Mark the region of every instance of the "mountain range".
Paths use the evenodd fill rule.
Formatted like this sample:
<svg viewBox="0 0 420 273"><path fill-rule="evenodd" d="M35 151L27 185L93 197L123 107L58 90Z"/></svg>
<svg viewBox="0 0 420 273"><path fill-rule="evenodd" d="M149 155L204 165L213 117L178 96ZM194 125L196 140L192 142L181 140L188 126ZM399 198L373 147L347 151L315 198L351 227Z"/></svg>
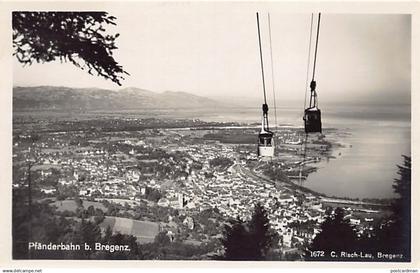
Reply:
<svg viewBox="0 0 420 273"><path fill-rule="evenodd" d="M121 89L116 91L107 89L89 88L76 88L49 86L39 86L35 87L13 87L13 111L41 110L119 110L152 109L188 109L186 108L199 109L226 108L230 105L226 103L212 99L183 92L167 91L160 93L133 87Z"/></svg>

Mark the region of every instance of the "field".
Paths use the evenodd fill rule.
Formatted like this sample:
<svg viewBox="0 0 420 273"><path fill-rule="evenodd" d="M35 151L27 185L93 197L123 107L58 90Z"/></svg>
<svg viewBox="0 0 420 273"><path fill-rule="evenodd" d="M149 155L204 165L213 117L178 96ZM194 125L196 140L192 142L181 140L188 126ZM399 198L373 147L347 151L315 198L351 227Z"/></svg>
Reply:
<svg viewBox="0 0 420 273"><path fill-rule="evenodd" d="M75 212L77 208L76 202L73 200L65 200L61 201L56 201L53 203L52 204L56 206L58 211L62 212L68 210L66 211L70 211ZM90 206L92 205L95 209L98 208L105 212L106 210L105 206L102 204L98 202L83 200L83 207L86 209Z"/></svg>
<svg viewBox="0 0 420 273"><path fill-rule="evenodd" d="M118 232L122 234L134 235L139 243L147 243L152 242L159 231L159 224L154 222L142 221L134 220L126 218L114 217L106 217L104 221L99 225L104 229L110 226L114 234Z"/></svg>
<svg viewBox="0 0 420 273"><path fill-rule="evenodd" d="M158 223L154 222L133 220L128 218L115 217L107 216L104 220L100 225L101 229L106 229L109 225L114 233L118 232L122 234L134 235L139 243L146 243L153 242L154 238L159 232L160 228ZM73 200L65 200L61 201L56 201L51 204L56 206L58 211L62 212L65 211L70 211L75 212L77 209L77 203ZM86 210L89 206L93 206L95 209L98 208L105 212L107 210L102 203L84 200L83 201L83 205Z"/></svg>
<svg viewBox="0 0 420 273"><path fill-rule="evenodd" d="M240 133L232 131L226 132L227 131L223 131L219 133L213 133L205 134L202 139L209 140L216 140L226 144L253 144L257 143L257 137L258 133L248 134L241 132Z"/></svg>
<svg viewBox="0 0 420 273"><path fill-rule="evenodd" d="M43 170L56 169L60 170L63 167L60 165L48 164L45 164L41 165L34 165L32 168L33 171Z"/></svg>
<svg viewBox="0 0 420 273"><path fill-rule="evenodd" d="M132 206L138 205L138 202L133 200L124 199L110 198L97 198L94 200L100 201L105 200L109 202L119 204L124 206L126 203Z"/></svg>

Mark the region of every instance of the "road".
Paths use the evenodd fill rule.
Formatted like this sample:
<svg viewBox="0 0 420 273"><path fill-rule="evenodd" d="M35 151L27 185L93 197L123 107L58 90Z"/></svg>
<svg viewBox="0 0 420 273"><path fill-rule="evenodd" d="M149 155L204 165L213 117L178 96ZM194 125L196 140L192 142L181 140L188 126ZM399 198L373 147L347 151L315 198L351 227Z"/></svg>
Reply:
<svg viewBox="0 0 420 273"><path fill-rule="evenodd" d="M274 184L281 187L294 192L305 195L308 194L305 190L299 189L300 186L296 185L295 184L291 185L286 182L277 181L270 180L270 179L255 172L255 168L253 169L249 169L244 166L239 164L235 164L232 168L240 175L247 177L249 177L253 180L258 182L259 181L262 183L267 183ZM326 203L334 203L348 205L355 205L360 206L364 205L368 206L387 207L387 205L383 204L368 202L357 200L350 200L338 198L323 197L318 193L310 191L312 194L316 196L321 198L321 202Z"/></svg>

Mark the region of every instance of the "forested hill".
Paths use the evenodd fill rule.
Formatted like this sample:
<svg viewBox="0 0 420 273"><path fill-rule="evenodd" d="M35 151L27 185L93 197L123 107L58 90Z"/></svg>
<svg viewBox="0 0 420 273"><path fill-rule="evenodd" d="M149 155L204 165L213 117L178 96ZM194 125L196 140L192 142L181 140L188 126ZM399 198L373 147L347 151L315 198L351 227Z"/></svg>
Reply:
<svg viewBox="0 0 420 273"><path fill-rule="evenodd" d="M137 88L127 88L116 91L112 90L93 88L75 88L48 86L40 86L36 87L13 87L13 111L41 110L124 110L147 109L184 109L189 108L193 109L212 108L225 108L229 106L222 102L184 92L167 91L160 93Z"/></svg>

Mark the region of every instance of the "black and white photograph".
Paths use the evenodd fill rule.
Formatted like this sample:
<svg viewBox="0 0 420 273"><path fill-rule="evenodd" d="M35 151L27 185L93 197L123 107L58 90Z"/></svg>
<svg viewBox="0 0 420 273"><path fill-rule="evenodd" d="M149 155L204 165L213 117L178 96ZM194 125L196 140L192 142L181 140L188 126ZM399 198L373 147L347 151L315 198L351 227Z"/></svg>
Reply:
<svg viewBox="0 0 420 273"><path fill-rule="evenodd" d="M212 261L297 262L316 264L320 262L400 263L400 267L413 261L412 224L411 144L412 124L412 15L408 13L336 12L314 8L289 12L276 5L233 3L229 9L221 2L115 2L84 9L15 9L10 13L12 35L8 36L12 54L12 181L7 181L11 198L11 260L73 260Z"/></svg>

